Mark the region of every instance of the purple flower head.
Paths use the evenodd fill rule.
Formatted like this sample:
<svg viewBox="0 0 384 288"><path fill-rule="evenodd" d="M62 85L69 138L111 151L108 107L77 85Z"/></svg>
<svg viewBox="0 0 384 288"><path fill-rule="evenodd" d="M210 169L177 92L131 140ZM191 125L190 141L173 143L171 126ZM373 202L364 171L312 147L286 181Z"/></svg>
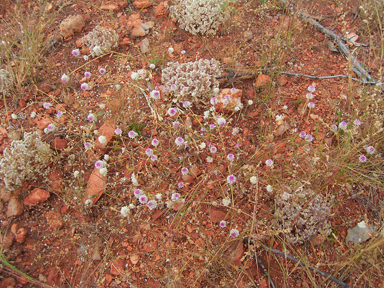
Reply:
<svg viewBox="0 0 384 288"><path fill-rule="evenodd" d="M223 97L228 100L229 98L230 100L230 95L228 94Z"/></svg>
<svg viewBox="0 0 384 288"><path fill-rule="evenodd" d="M155 155L151 155L150 158L151 161L153 162L157 160L159 158Z"/></svg>
<svg viewBox="0 0 384 288"><path fill-rule="evenodd" d="M348 125L345 121L341 121L343 122L339 123L339 127L337 128L344 130L344 131L347 130Z"/></svg>
<svg viewBox="0 0 384 288"><path fill-rule="evenodd" d="M85 149L89 149L91 147L91 143L87 142L86 143L85 141L84 146Z"/></svg>
<svg viewBox="0 0 384 288"><path fill-rule="evenodd" d="M128 132L128 137L132 139L133 139L138 136L138 132L137 134L136 132L132 130Z"/></svg>
<svg viewBox="0 0 384 288"><path fill-rule="evenodd" d="M299 135L299 137L303 138L308 134L304 131L302 131Z"/></svg>
<svg viewBox="0 0 384 288"><path fill-rule="evenodd" d="M216 126L217 125L211 124L210 125L210 129L214 129Z"/></svg>
<svg viewBox="0 0 384 288"><path fill-rule="evenodd" d="M338 126L334 124L334 125L331 126L330 130L334 132L336 132L338 130Z"/></svg>
<svg viewBox="0 0 384 288"><path fill-rule="evenodd" d="M178 185L177 185L179 189L183 188L184 187L184 183L183 182L179 182Z"/></svg>
<svg viewBox="0 0 384 288"><path fill-rule="evenodd" d="M237 90L237 89L233 87L234 88L230 88L232 89L230 90L232 94L236 92Z"/></svg>
<svg viewBox="0 0 384 288"><path fill-rule="evenodd" d="M366 148L367 153L370 154L374 154L376 150L375 149L373 146L370 146Z"/></svg>
<svg viewBox="0 0 384 288"><path fill-rule="evenodd" d="M94 122L96 118L94 114L90 113L87 117L87 120L90 122Z"/></svg>
<svg viewBox="0 0 384 288"><path fill-rule="evenodd" d="M216 105L218 102L217 98L216 97L212 97L210 100L210 102L212 105Z"/></svg>
<svg viewBox="0 0 384 288"><path fill-rule="evenodd" d="M205 127L200 127L202 128L199 130L204 131L206 130Z"/></svg>
<svg viewBox="0 0 384 288"><path fill-rule="evenodd" d="M363 155L359 157L359 161L362 163L363 163L367 161L367 157Z"/></svg>
<svg viewBox="0 0 384 288"><path fill-rule="evenodd" d="M187 175L189 171L188 168L185 167L181 169L182 176L183 175Z"/></svg>
<svg viewBox="0 0 384 288"><path fill-rule="evenodd" d="M122 135L122 130L120 128L116 128L114 132L116 135Z"/></svg>
<svg viewBox="0 0 384 288"><path fill-rule="evenodd" d="M137 189L135 190L134 191L134 195L137 199L138 198L142 195L144 194L142 190L141 189Z"/></svg>
<svg viewBox="0 0 384 288"><path fill-rule="evenodd" d="M309 108L315 108L315 103L313 102L309 102L308 105Z"/></svg>
<svg viewBox="0 0 384 288"><path fill-rule="evenodd" d="M47 127L46 127L49 132L50 132L54 131L56 127L55 126L54 124L48 124Z"/></svg>
<svg viewBox="0 0 384 288"><path fill-rule="evenodd" d="M191 102L187 101L184 101L183 104L184 109L185 108L189 108L191 106Z"/></svg>
<svg viewBox="0 0 384 288"><path fill-rule="evenodd" d="M181 124L177 121L175 121L171 124L175 127L179 127L180 125Z"/></svg>
<svg viewBox="0 0 384 288"><path fill-rule="evenodd" d="M313 140L313 136L311 134L307 134L305 137L305 141L310 142L314 141Z"/></svg>
<svg viewBox="0 0 384 288"><path fill-rule="evenodd" d="M229 175L227 178L227 182L230 184L234 184L236 181L236 177L233 175Z"/></svg>
<svg viewBox="0 0 384 288"><path fill-rule="evenodd" d="M213 145L210 149L211 154L212 153L216 153L217 152L217 148L214 146Z"/></svg>
<svg viewBox="0 0 384 288"><path fill-rule="evenodd" d="M104 167L105 166L105 162L101 160L99 160L95 162L95 168L100 169Z"/></svg>
<svg viewBox="0 0 384 288"><path fill-rule="evenodd" d="M91 77L91 73L87 71L84 73L84 75L86 78L90 78Z"/></svg>
<svg viewBox="0 0 384 288"><path fill-rule="evenodd" d="M154 99L158 99L160 95L159 91L155 90L152 90L150 93L150 97Z"/></svg>
<svg viewBox="0 0 384 288"><path fill-rule="evenodd" d="M106 73L106 69L104 68L100 68L99 71L100 74L105 74Z"/></svg>
<svg viewBox="0 0 384 288"><path fill-rule="evenodd" d="M56 113L56 117L60 118L61 117L63 116L63 112L59 111Z"/></svg>
<svg viewBox="0 0 384 288"><path fill-rule="evenodd" d="M175 84L171 84L170 88L173 90L177 89L176 88L176 85Z"/></svg>
<svg viewBox="0 0 384 288"><path fill-rule="evenodd" d="M233 160L234 162L235 156L232 154L228 154L227 157L228 160L232 162Z"/></svg>
<svg viewBox="0 0 384 288"><path fill-rule="evenodd" d="M176 115L177 111L177 109L175 108L169 108L168 110L168 114L172 117Z"/></svg>
<svg viewBox="0 0 384 288"><path fill-rule="evenodd" d="M226 124L226 122L225 118L221 117L220 116L217 120L218 125L222 127Z"/></svg>
<svg viewBox="0 0 384 288"><path fill-rule="evenodd" d="M356 120L355 119L353 123L355 126L359 126L363 123L359 120L357 119Z"/></svg>
<svg viewBox="0 0 384 288"><path fill-rule="evenodd" d="M221 220L219 224L221 228L225 228L226 226L226 221L222 220L222 222Z"/></svg>
<svg viewBox="0 0 384 288"><path fill-rule="evenodd" d="M65 74L63 74L61 78L61 81L64 83L68 82L70 78L68 78L70 77Z"/></svg>
<svg viewBox="0 0 384 288"><path fill-rule="evenodd" d="M274 163L273 160L269 159L265 161L265 164L270 167L272 167Z"/></svg>
<svg viewBox="0 0 384 288"><path fill-rule="evenodd" d="M151 156L153 155L153 150L151 148L147 148L145 151L145 154L150 157Z"/></svg>
<svg viewBox="0 0 384 288"><path fill-rule="evenodd" d="M80 50L78 49L73 49L71 53L72 53L73 57L74 55L75 57L80 55Z"/></svg>
<svg viewBox="0 0 384 288"><path fill-rule="evenodd" d="M180 147L182 145L185 143L184 139L181 137L177 137L175 140L175 144Z"/></svg>
<svg viewBox="0 0 384 288"><path fill-rule="evenodd" d="M183 87L183 91L186 92L187 92L189 88L187 87Z"/></svg>
<svg viewBox="0 0 384 288"><path fill-rule="evenodd" d="M148 200L147 196L145 195L140 195L139 198L138 197L140 203L142 204L146 204Z"/></svg>
<svg viewBox="0 0 384 288"><path fill-rule="evenodd" d="M232 229L230 232L230 236L233 238L235 238L239 236L239 231L236 229Z"/></svg>
<svg viewBox="0 0 384 288"><path fill-rule="evenodd" d="M180 194L178 193L173 193L171 196L171 200L174 201L176 201L180 199Z"/></svg>
<svg viewBox="0 0 384 288"><path fill-rule="evenodd" d="M313 99L313 94L310 92L309 91L306 95L306 98L309 99Z"/></svg>
<svg viewBox="0 0 384 288"><path fill-rule="evenodd" d="M313 92L311 93L315 92L316 89L315 86L311 85L308 87L308 91Z"/></svg>
<svg viewBox="0 0 384 288"><path fill-rule="evenodd" d="M89 85L86 83L82 83L80 87L83 91L85 91L89 89Z"/></svg>
<svg viewBox="0 0 384 288"><path fill-rule="evenodd" d="M159 141L155 138L154 138L151 143L153 145L151 146L157 147L159 145Z"/></svg>
<svg viewBox="0 0 384 288"><path fill-rule="evenodd" d="M156 208L157 207L157 203L156 200L150 200L149 202L148 200L147 207L150 209L148 210L152 210Z"/></svg>
<svg viewBox="0 0 384 288"><path fill-rule="evenodd" d="M49 109L51 107L51 103L49 103L45 102L44 104L43 102L43 106L45 109Z"/></svg>

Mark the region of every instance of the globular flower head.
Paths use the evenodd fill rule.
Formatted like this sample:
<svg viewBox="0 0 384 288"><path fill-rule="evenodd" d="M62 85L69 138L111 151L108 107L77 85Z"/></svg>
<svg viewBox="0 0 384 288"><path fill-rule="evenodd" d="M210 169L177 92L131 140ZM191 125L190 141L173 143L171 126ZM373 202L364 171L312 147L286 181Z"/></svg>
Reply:
<svg viewBox="0 0 384 288"><path fill-rule="evenodd" d="M232 154L228 154L227 157L228 160L232 162L233 160L234 162L235 156Z"/></svg>
<svg viewBox="0 0 384 288"><path fill-rule="evenodd" d="M251 184L255 184L259 181L258 180L256 176L252 176L250 179Z"/></svg>
<svg viewBox="0 0 384 288"><path fill-rule="evenodd" d="M345 121L341 121L343 122L340 122L338 127L339 129L346 130L348 126L348 125Z"/></svg>
<svg viewBox="0 0 384 288"><path fill-rule="evenodd" d="M313 92L311 93L315 92L316 89L315 86L311 85L308 87L308 91Z"/></svg>
<svg viewBox="0 0 384 288"><path fill-rule="evenodd" d="M142 190L141 189L137 189L135 190L134 191L134 195L137 199L138 198L142 195L144 194Z"/></svg>
<svg viewBox="0 0 384 288"><path fill-rule="evenodd" d="M99 73L103 75L104 74L106 73L106 69L104 68L100 68L99 71Z"/></svg>
<svg viewBox="0 0 384 288"><path fill-rule="evenodd" d="M231 201L229 198L223 198L222 201L223 205L227 207L228 206L230 205Z"/></svg>
<svg viewBox="0 0 384 288"><path fill-rule="evenodd" d="M338 130L338 126L334 124L334 125L331 126L330 130L334 132L336 132Z"/></svg>
<svg viewBox="0 0 384 288"><path fill-rule="evenodd" d="M140 195L139 198L138 197L140 203L142 204L146 204L148 200L147 196L145 195Z"/></svg>
<svg viewBox="0 0 384 288"><path fill-rule="evenodd" d="M155 138L154 138L151 143L153 145L151 146L157 147L159 145L159 141Z"/></svg>
<svg viewBox="0 0 384 288"><path fill-rule="evenodd" d="M367 153L370 154L374 154L376 150L375 149L373 146L370 146L366 148Z"/></svg>
<svg viewBox="0 0 384 288"><path fill-rule="evenodd" d="M223 221L220 221L219 225L221 228L225 228L226 226L226 221L222 220Z"/></svg>
<svg viewBox="0 0 384 288"><path fill-rule="evenodd" d="M147 207L150 209L148 210L152 210L156 208L157 206L157 201L155 200L150 200L149 202L148 200Z"/></svg>
<svg viewBox="0 0 384 288"><path fill-rule="evenodd" d="M91 77L91 73L87 71L84 73L84 75L86 78L90 78Z"/></svg>
<svg viewBox="0 0 384 288"><path fill-rule="evenodd" d="M303 138L308 134L304 131L302 131L299 135L299 137Z"/></svg>
<svg viewBox="0 0 384 288"><path fill-rule="evenodd" d="M177 111L177 109L175 108L169 108L167 113L172 117L176 115Z"/></svg>
<svg viewBox="0 0 384 288"><path fill-rule="evenodd" d="M87 142L84 143L84 148L87 149L91 148L91 143Z"/></svg>
<svg viewBox="0 0 384 288"><path fill-rule="evenodd" d="M137 80L139 78L139 74L136 72L131 72L131 79L133 80Z"/></svg>
<svg viewBox="0 0 384 288"><path fill-rule="evenodd" d="M233 94L234 93L238 90L237 89L233 87L234 88L231 88L230 92Z"/></svg>
<svg viewBox="0 0 384 288"><path fill-rule="evenodd" d="M356 120L355 119L353 123L355 126L359 126L363 123L359 120L357 119Z"/></svg>
<svg viewBox="0 0 384 288"><path fill-rule="evenodd" d="M272 167L274 163L273 160L269 159L265 161L265 164L270 167Z"/></svg>
<svg viewBox="0 0 384 288"><path fill-rule="evenodd" d="M212 97L210 100L210 102L212 105L216 105L218 102L217 98L216 97Z"/></svg>
<svg viewBox="0 0 384 288"><path fill-rule="evenodd" d="M171 196L171 200L174 201L176 201L180 199L180 194L178 193L173 193Z"/></svg>
<svg viewBox="0 0 384 288"><path fill-rule="evenodd" d="M97 160L95 163L95 168L100 169L104 167L105 166L105 162L101 160Z"/></svg>
<svg viewBox="0 0 384 288"><path fill-rule="evenodd" d="M72 55L75 56L75 57L80 55L80 50L78 49L73 49L72 51Z"/></svg>
<svg viewBox="0 0 384 288"><path fill-rule="evenodd" d="M145 154L150 157L151 156L153 155L153 150L151 148L147 148L145 151Z"/></svg>
<svg viewBox="0 0 384 288"><path fill-rule="evenodd" d="M87 120L90 122L94 122L96 118L94 114L90 113L87 117Z"/></svg>
<svg viewBox="0 0 384 288"><path fill-rule="evenodd" d="M157 66L153 63L152 62L149 66L150 69L155 69L156 67Z"/></svg>
<svg viewBox="0 0 384 288"><path fill-rule="evenodd" d="M123 217L128 217L128 215L130 212L130 210L128 206L124 206L122 207L120 212Z"/></svg>
<svg viewBox="0 0 384 288"><path fill-rule="evenodd" d="M271 185L267 185L266 190L269 192L273 192L273 187Z"/></svg>
<svg viewBox="0 0 384 288"><path fill-rule="evenodd" d="M174 52L174 49L171 47L168 48L168 53L171 54Z"/></svg>
<svg viewBox="0 0 384 288"><path fill-rule="evenodd" d="M128 132L128 137L132 139L133 139L138 136L138 132L137 134L136 132L132 130Z"/></svg>
<svg viewBox="0 0 384 288"><path fill-rule="evenodd" d="M103 145L107 143L107 138L103 135L102 135L98 137L98 141L102 144L103 144Z"/></svg>
<svg viewBox="0 0 384 288"><path fill-rule="evenodd" d="M217 126L213 124L210 124L210 128L211 130L215 128Z"/></svg>
<svg viewBox="0 0 384 288"><path fill-rule="evenodd" d="M182 145L185 143L184 139L181 137L177 137L175 140L175 144L180 147Z"/></svg>
<svg viewBox="0 0 384 288"><path fill-rule="evenodd" d="M49 109L51 107L51 103L49 103L45 102L44 104L43 102L43 106L45 109Z"/></svg>
<svg viewBox="0 0 384 288"><path fill-rule="evenodd" d="M235 176L233 175L229 175L227 178L227 182L230 184L234 184L236 181L237 180Z"/></svg>
<svg viewBox="0 0 384 288"><path fill-rule="evenodd" d="M89 85L86 83L82 83L80 87L83 91L85 91L89 89Z"/></svg>
<svg viewBox="0 0 384 288"><path fill-rule="evenodd" d="M308 105L309 108L315 108L315 103L313 102L309 102Z"/></svg>
<svg viewBox="0 0 384 288"><path fill-rule="evenodd" d="M305 141L310 142L314 141L313 140L313 136L311 134L307 134L305 137Z"/></svg>
<svg viewBox="0 0 384 288"><path fill-rule="evenodd" d="M172 123L173 127L179 127L180 125L181 124L177 121L175 121Z"/></svg>
<svg viewBox="0 0 384 288"><path fill-rule="evenodd" d="M183 175L187 175L189 171L188 168L184 167L181 169L181 174Z"/></svg>
<svg viewBox="0 0 384 288"><path fill-rule="evenodd" d="M55 130L56 128L54 124L48 124L46 128L47 128L47 131L51 132Z"/></svg>
<svg viewBox="0 0 384 288"><path fill-rule="evenodd" d="M232 229L230 232L230 236L233 238L235 238L239 236L239 231L236 229Z"/></svg>
<svg viewBox="0 0 384 288"><path fill-rule="evenodd" d="M218 125L222 127L226 124L226 121L224 117L219 117L217 120Z"/></svg>
<svg viewBox="0 0 384 288"><path fill-rule="evenodd" d="M184 183L183 182L179 182L178 185L177 185L179 189L183 188L184 187Z"/></svg>
<svg viewBox="0 0 384 288"><path fill-rule="evenodd" d="M313 94L310 92L309 91L306 95L306 98L309 99L313 99Z"/></svg>
<svg viewBox="0 0 384 288"><path fill-rule="evenodd" d="M157 160L159 158L155 155L151 155L150 158L151 161L153 162Z"/></svg>
<svg viewBox="0 0 384 288"><path fill-rule="evenodd" d="M63 116L63 112L59 111L56 113L56 117L59 118Z"/></svg>
<svg viewBox="0 0 384 288"><path fill-rule="evenodd" d="M156 90L152 90L150 93L150 97L154 99L158 99L160 96L160 92Z"/></svg>
<svg viewBox="0 0 384 288"><path fill-rule="evenodd" d="M70 77L65 74L64 73L61 77L61 81L64 83L68 82L70 78L68 78Z"/></svg>
<svg viewBox="0 0 384 288"><path fill-rule="evenodd" d="M367 157L363 155L362 154L359 158L359 160L362 164L363 163L367 161Z"/></svg>
<svg viewBox="0 0 384 288"><path fill-rule="evenodd" d="M189 108L191 106L191 102L187 101L184 101L183 104L184 109L185 108Z"/></svg>
<svg viewBox="0 0 384 288"><path fill-rule="evenodd" d="M122 135L122 130L120 128L116 128L114 132L116 135Z"/></svg>
<svg viewBox="0 0 384 288"><path fill-rule="evenodd" d="M106 176L107 174L107 168L105 167L103 167L99 169L100 173L102 176Z"/></svg>
<svg viewBox="0 0 384 288"><path fill-rule="evenodd" d="M213 162L213 158L208 156L206 159L206 160L208 163L212 163Z"/></svg>

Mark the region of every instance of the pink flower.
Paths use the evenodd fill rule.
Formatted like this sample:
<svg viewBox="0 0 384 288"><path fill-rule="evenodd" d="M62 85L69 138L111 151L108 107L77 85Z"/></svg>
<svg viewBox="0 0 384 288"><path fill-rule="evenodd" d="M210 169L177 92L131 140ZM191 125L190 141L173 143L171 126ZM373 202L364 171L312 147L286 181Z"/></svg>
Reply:
<svg viewBox="0 0 384 288"><path fill-rule="evenodd" d="M233 160L234 162L235 156L232 154L228 154L227 157L228 160L232 162Z"/></svg>
<svg viewBox="0 0 384 288"><path fill-rule="evenodd" d="M157 160L159 158L155 155L151 155L150 158L151 161L153 162Z"/></svg>
<svg viewBox="0 0 384 288"><path fill-rule="evenodd" d="M308 91L313 92L311 93L315 92L316 89L315 86L311 85L308 87Z"/></svg>
<svg viewBox="0 0 384 288"><path fill-rule="evenodd" d="M175 140L175 144L180 147L182 145L185 143L184 139L181 137L177 137Z"/></svg>
<svg viewBox="0 0 384 288"><path fill-rule="evenodd" d="M183 175L187 175L189 171L188 168L185 167L181 169L181 174Z"/></svg>
<svg viewBox="0 0 384 288"><path fill-rule="evenodd" d="M168 110L168 114L172 117L176 115L177 111L177 109L173 108L169 108Z"/></svg>
<svg viewBox="0 0 384 288"><path fill-rule="evenodd" d="M370 154L374 154L375 152L375 148L372 146L370 146L366 148L367 153Z"/></svg>
<svg viewBox="0 0 384 288"><path fill-rule="evenodd" d="M106 69L104 68L100 68L99 71L100 74L105 74L106 73Z"/></svg>
<svg viewBox="0 0 384 288"><path fill-rule="evenodd" d="M151 156L153 155L153 150L151 148L147 148L145 151L145 154L150 157Z"/></svg>
<svg viewBox="0 0 384 288"><path fill-rule="evenodd" d="M273 162L271 159L269 159L265 161L265 164L270 167L272 167L274 163Z"/></svg>
<svg viewBox="0 0 384 288"><path fill-rule="evenodd" d="M221 220L219 224L221 228L225 228L226 226L226 221L222 220L222 222Z"/></svg>
<svg viewBox="0 0 384 288"><path fill-rule="evenodd" d="M299 135L299 137L303 138L307 135L305 131L302 131Z"/></svg>
<svg viewBox="0 0 384 288"><path fill-rule="evenodd" d="M144 194L142 190L141 189L137 189L135 190L134 191L134 195L137 199L138 198L142 195Z"/></svg>
<svg viewBox="0 0 384 288"><path fill-rule="evenodd" d="M68 82L70 78L68 78L70 77L65 74L63 74L61 78L61 81L64 83Z"/></svg>
<svg viewBox="0 0 384 288"><path fill-rule="evenodd" d="M136 132L132 130L128 132L128 137L132 139L134 139L137 135L138 137L138 133L136 133Z"/></svg>
<svg viewBox="0 0 384 288"><path fill-rule="evenodd" d="M159 141L155 138L154 138L151 143L153 145L151 146L157 147L159 145Z"/></svg>
<svg viewBox="0 0 384 288"><path fill-rule="evenodd" d="M146 195L140 195L139 199L138 197L140 203L142 204L146 204L148 200L148 199Z"/></svg>
<svg viewBox="0 0 384 288"><path fill-rule="evenodd" d="M359 157L359 161L362 163L363 163L367 161L367 157L363 155Z"/></svg>
<svg viewBox="0 0 384 288"><path fill-rule="evenodd" d="M94 122L96 118L94 114L90 113L87 117L87 120L90 122Z"/></svg>
<svg viewBox="0 0 384 288"><path fill-rule="evenodd" d="M235 176L233 175L229 175L227 178L227 182L230 184L234 184L236 181L237 180Z"/></svg>
<svg viewBox="0 0 384 288"><path fill-rule="evenodd" d="M184 187L184 183L183 182L179 182L178 185L179 190L180 189Z"/></svg>
<svg viewBox="0 0 384 288"><path fill-rule="evenodd" d="M114 132L116 135L122 135L122 130L120 128L116 128Z"/></svg>
<svg viewBox="0 0 384 288"><path fill-rule="evenodd" d="M148 210L152 210L156 208L157 206L157 201L155 200L150 200L149 202L148 200L147 207L150 209Z"/></svg>
<svg viewBox="0 0 384 288"><path fill-rule="evenodd" d="M89 85L86 83L82 83L80 87L83 91L88 90L89 89Z"/></svg>
<svg viewBox="0 0 384 288"><path fill-rule="evenodd" d="M86 78L90 78L91 77L91 73L87 71L84 73L84 75Z"/></svg>
<svg viewBox="0 0 384 288"><path fill-rule="evenodd" d="M239 236L239 231L236 229L232 229L230 232L230 236L233 238L235 238Z"/></svg>

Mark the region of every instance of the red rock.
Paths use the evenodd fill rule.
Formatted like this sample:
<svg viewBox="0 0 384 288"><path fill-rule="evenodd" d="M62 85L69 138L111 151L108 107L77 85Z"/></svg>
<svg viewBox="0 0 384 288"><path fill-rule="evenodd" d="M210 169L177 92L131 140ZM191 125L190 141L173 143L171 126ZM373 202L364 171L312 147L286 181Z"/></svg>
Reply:
<svg viewBox="0 0 384 288"><path fill-rule="evenodd" d="M47 283L45 283L52 286L56 286L58 283L60 279L60 273L57 268L53 267L50 267L48 271L47 279Z"/></svg>
<svg viewBox="0 0 384 288"><path fill-rule="evenodd" d="M49 186L54 192L61 192L63 185L64 178L63 174L60 170L54 169L55 170L51 170L47 177Z"/></svg>
<svg viewBox="0 0 384 288"><path fill-rule="evenodd" d="M76 15L78 16L71 16L64 20L62 22L60 25L60 31L64 38L66 38L73 35L76 32L81 32L83 27L85 26L85 23L84 18L80 15Z"/></svg>
<svg viewBox="0 0 384 288"><path fill-rule="evenodd" d="M103 143L100 143L98 139L96 139L95 144L95 150L98 152L105 153L105 149L104 149L111 140L114 135L114 132L117 126L117 124L112 120L107 120L99 129L99 136L105 136L106 138L106 143L102 144Z"/></svg>
<svg viewBox="0 0 384 288"><path fill-rule="evenodd" d="M19 102L19 106L22 107L26 107L27 104L25 100L24 99L20 99Z"/></svg>
<svg viewBox="0 0 384 288"><path fill-rule="evenodd" d="M130 29L137 26L142 23L144 22L139 18L141 18L140 14L131 14L128 19L127 22L127 28Z"/></svg>
<svg viewBox="0 0 384 288"><path fill-rule="evenodd" d="M31 121L36 124L38 128L38 129L42 130L48 126L52 121L49 117L45 117L41 119L36 119L36 118Z"/></svg>
<svg viewBox="0 0 384 288"><path fill-rule="evenodd" d="M110 283L112 280L112 276L110 274L106 274L105 277L107 283Z"/></svg>
<svg viewBox="0 0 384 288"><path fill-rule="evenodd" d="M104 4L100 6L100 9L103 10L113 11L116 12L120 10L120 6L116 4Z"/></svg>
<svg viewBox="0 0 384 288"><path fill-rule="evenodd" d="M142 8L147 8L151 6L153 4L147 0L137 0L135 1L134 1L133 5L137 8L141 9Z"/></svg>
<svg viewBox="0 0 384 288"><path fill-rule="evenodd" d="M21 243L25 242L26 238L27 232L25 228L20 228L20 230L19 228L15 237L16 242Z"/></svg>
<svg viewBox="0 0 384 288"><path fill-rule="evenodd" d="M131 34L134 37L141 37L146 35L144 28L139 25L139 26L136 27L132 29Z"/></svg>
<svg viewBox="0 0 384 288"><path fill-rule="evenodd" d="M122 8L127 8L128 6L128 1L119 1L118 5Z"/></svg>
<svg viewBox="0 0 384 288"><path fill-rule="evenodd" d="M157 18L166 17L168 16L169 10L168 10L169 8L168 1L163 1L165 2L161 2L156 8L155 11L155 15Z"/></svg>
<svg viewBox="0 0 384 288"><path fill-rule="evenodd" d="M12 223L11 229L10 229L13 234L16 235L17 231L17 225L15 222L13 225Z"/></svg>
<svg viewBox="0 0 384 288"><path fill-rule="evenodd" d="M193 183L195 179L194 177L188 174L186 175L182 175L182 180L185 182L189 183Z"/></svg>
<svg viewBox="0 0 384 288"><path fill-rule="evenodd" d="M7 209L7 214L6 212L7 217L13 217L21 215L23 212L23 205L16 197L12 196L9 201Z"/></svg>
<svg viewBox="0 0 384 288"><path fill-rule="evenodd" d="M158 243L155 241L151 241L153 242L146 243L143 248L144 251L147 252L152 252L156 250Z"/></svg>
<svg viewBox="0 0 384 288"><path fill-rule="evenodd" d="M77 48L79 48L83 47L84 43L83 44L83 40L84 39L80 38L76 40L75 44Z"/></svg>
<svg viewBox="0 0 384 288"><path fill-rule="evenodd" d="M237 266L241 266L242 264L240 260L243 256L244 252L243 244L242 241L240 241L230 255L230 263L232 263Z"/></svg>
<svg viewBox="0 0 384 288"><path fill-rule="evenodd" d="M60 212L54 211L50 211L46 213L45 216L47 220L47 222L52 228L56 229L60 229L63 227L64 223L61 215Z"/></svg>
<svg viewBox="0 0 384 288"><path fill-rule="evenodd" d="M15 287L16 283L15 279L11 277L7 277L9 278L5 278L0 281L0 287L2 288Z"/></svg>
<svg viewBox="0 0 384 288"><path fill-rule="evenodd" d="M2 236L1 238L0 236L0 244L3 250L4 249L9 249L13 243L14 239L14 235L10 234L9 233L6 237Z"/></svg>
<svg viewBox="0 0 384 288"><path fill-rule="evenodd" d="M67 146L67 142L66 140L59 137L57 137L52 140L54 141L51 141L50 145L52 149L61 150L65 149Z"/></svg>
<svg viewBox="0 0 384 288"><path fill-rule="evenodd" d="M9 201L11 196L11 192L8 190L7 189L4 185L0 185L0 199L5 202L8 202Z"/></svg>
<svg viewBox="0 0 384 288"><path fill-rule="evenodd" d="M86 200L91 199L93 203L94 205L104 192L106 187L106 180L107 180L106 176L101 175L99 169L95 168L94 169L88 181L86 191L84 195L83 202L85 203Z"/></svg>
<svg viewBox="0 0 384 288"><path fill-rule="evenodd" d="M124 48L126 48L130 46L131 42L130 38L129 38L126 37L122 39L119 43L119 47Z"/></svg>
<svg viewBox="0 0 384 288"><path fill-rule="evenodd" d="M27 285L25 284L29 283L29 281L25 276L21 276L19 277L18 278L18 282L22 285Z"/></svg>
<svg viewBox="0 0 384 288"><path fill-rule="evenodd" d="M280 86L284 86L288 81L287 82L287 77L284 75L280 75L278 78L278 82Z"/></svg>
<svg viewBox="0 0 384 288"><path fill-rule="evenodd" d="M257 88L265 86L271 82L271 78L267 75L261 74L257 77L257 79L255 83L255 87L257 87Z"/></svg>
<svg viewBox="0 0 384 288"><path fill-rule="evenodd" d="M218 223L223 220L225 219L226 215L226 213L222 211L218 210L211 209L210 211L210 215L212 223Z"/></svg>
<svg viewBox="0 0 384 288"><path fill-rule="evenodd" d="M202 174L202 170L195 166L191 168L191 172L192 176L197 177Z"/></svg>
<svg viewBox="0 0 384 288"><path fill-rule="evenodd" d="M123 260L119 258L114 261L110 263L111 271L110 273L115 276L119 276L123 272L124 268L124 262Z"/></svg>
<svg viewBox="0 0 384 288"><path fill-rule="evenodd" d="M24 205L30 206L35 205L36 205L45 201L50 197L50 193L48 191L38 188L36 188L31 191L31 192L24 200Z"/></svg>

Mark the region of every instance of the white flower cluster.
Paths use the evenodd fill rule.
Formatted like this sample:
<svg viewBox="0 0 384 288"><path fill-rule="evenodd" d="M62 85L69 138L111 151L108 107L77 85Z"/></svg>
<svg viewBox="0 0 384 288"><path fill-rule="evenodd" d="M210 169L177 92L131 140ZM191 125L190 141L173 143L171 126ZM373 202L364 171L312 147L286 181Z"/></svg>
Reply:
<svg viewBox="0 0 384 288"><path fill-rule="evenodd" d="M110 50L117 47L118 45L119 36L115 30L110 30L100 26L96 26L90 33L83 37L83 42L85 46L89 47L90 51L93 56L99 56L103 54L103 51Z"/></svg>
<svg viewBox="0 0 384 288"><path fill-rule="evenodd" d="M162 70L162 82L170 93L177 97L184 96L188 96L189 101L193 102L191 98L206 96L207 91L211 90L218 87L219 83L216 77L220 76L222 71L219 62L214 59L209 60L205 59L201 59L197 61L179 64L178 62L168 62L166 68Z"/></svg>
<svg viewBox="0 0 384 288"><path fill-rule="evenodd" d="M200 34L205 35L216 35L219 25L225 20L224 14L221 8L223 4L223 0L179 0L176 5L170 7L170 15L178 20L179 26L183 29L189 32L194 35Z"/></svg>
<svg viewBox="0 0 384 288"><path fill-rule="evenodd" d="M4 94L8 93L10 88L13 84L13 80L10 74L7 70L3 69L0 69L0 93L4 93Z"/></svg>
<svg viewBox="0 0 384 288"><path fill-rule="evenodd" d="M3 151L3 156L0 160L0 178L3 179L6 186L9 190L13 190L17 186L21 186L23 180L29 180L37 174L44 177L49 171L47 164L52 154L52 152L47 143L41 141L40 135L34 132L32 133L24 133L24 140L15 140Z"/></svg>
<svg viewBox="0 0 384 288"><path fill-rule="evenodd" d="M318 233L324 236L328 236L331 232L331 226L328 222L327 219L330 214L330 203L319 193L312 202L303 209L303 206L307 203L301 199L309 200L313 197L315 192L309 189L305 189L301 191L297 191L293 193L289 192L278 193L276 201L277 201L277 208L276 213L279 222L280 228L286 231L286 238L290 243L301 244L310 239ZM291 228L292 221L295 221L292 226Z"/></svg>

